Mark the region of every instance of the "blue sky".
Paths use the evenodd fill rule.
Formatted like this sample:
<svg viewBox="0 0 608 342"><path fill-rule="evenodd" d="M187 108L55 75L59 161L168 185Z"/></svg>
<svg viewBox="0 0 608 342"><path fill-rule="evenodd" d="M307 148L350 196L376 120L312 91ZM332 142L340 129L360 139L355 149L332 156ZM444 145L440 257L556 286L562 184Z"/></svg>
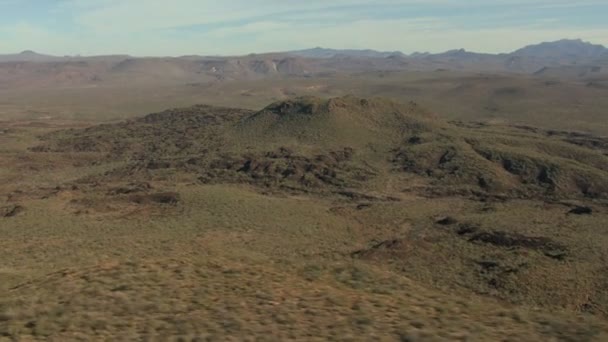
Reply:
<svg viewBox="0 0 608 342"><path fill-rule="evenodd" d="M338 48L371 48L380 50L423 51L437 52L458 48L482 52L507 52L528 44L565 38L579 38L608 46L608 0L317 0L170 0L0 0L0 53L16 52L28 49L51 54L97 54L126 53L134 55L238 54L298 49L318 46Z"/></svg>

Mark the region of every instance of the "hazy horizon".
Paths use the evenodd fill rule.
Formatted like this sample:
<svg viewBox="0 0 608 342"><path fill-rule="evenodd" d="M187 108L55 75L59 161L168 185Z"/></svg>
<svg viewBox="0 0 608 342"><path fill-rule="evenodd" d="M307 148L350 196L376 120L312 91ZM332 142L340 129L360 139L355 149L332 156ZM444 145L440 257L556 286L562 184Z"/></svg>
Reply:
<svg viewBox="0 0 608 342"><path fill-rule="evenodd" d="M170 6L141 0L85 0L33 1L0 0L0 53L13 53L29 50L52 55L86 55L127 54L137 56L236 55L305 49L319 46L337 49L373 49L383 51L401 51L408 54L415 52L441 52L460 48L481 53L506 53L527 45L562 39L580 39L597 44L608 45L608 27L602 15L608 12L608 3L604 1L586 0L573 3L563 0L501 0L488 3L480 0L470 1L466 4L451 0L384 0L379 2L367 0L308 1L304 3L289 1L264 0L254 1L234 1L217 4L211 1L175 0Z"/></svg>
<svg viewBox="0 0 608 342"><path fill-rule="evenodd" d="M406 55L411 55L417 53L430 53L429 51L416 50L411 52L406 52L399 50L379 50L367 48L350 48L346 47L341 49L325 46L312 46L304 49L277 51L253 51L241 54L193 54L173 55L169 54L163 55L135 55L118 52L111 52L88 55L83 55L79 54L73 55L58 55L46 53L35 49L29 49L21 51L0 51L0 56L27 54L29 53L43 56L72 58L85 57L122 56L126 56L140 58L186 57L190 56L213 57L224 57L268 54L279 53L306 51L318 49L340 51L375 51L379 53L403 53ZM579 38L573 38L569 39L562 39L555 41L530 43L534 45L545 43L552 43L565 40L579 40L585 43L589 43L595 45L604 45L588 41L583 40ZM431 53L443 53L463 49L461 48L455 48ZM511 51L497 52L496 54L510 53L530 45L525 45ZM468 52L479 53L483 52L464 49Z"/></svg>

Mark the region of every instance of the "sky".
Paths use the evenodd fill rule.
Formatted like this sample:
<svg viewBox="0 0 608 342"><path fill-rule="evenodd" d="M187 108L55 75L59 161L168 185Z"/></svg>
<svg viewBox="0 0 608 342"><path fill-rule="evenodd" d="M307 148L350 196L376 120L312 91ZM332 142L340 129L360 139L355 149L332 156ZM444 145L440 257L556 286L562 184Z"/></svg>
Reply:
<svg viewBox="0 0 608 342"><path fill-rule="evenodd" d="M608 46L608 0L170 0L0 0L0 53L12 53L28 50L57 55L91 55L124 53L137 56L230 55L302 49L316 47L366 49L411 52L439 52L460 48L478 52L509 52L526 45L565 38L577 38Z"/></svg>

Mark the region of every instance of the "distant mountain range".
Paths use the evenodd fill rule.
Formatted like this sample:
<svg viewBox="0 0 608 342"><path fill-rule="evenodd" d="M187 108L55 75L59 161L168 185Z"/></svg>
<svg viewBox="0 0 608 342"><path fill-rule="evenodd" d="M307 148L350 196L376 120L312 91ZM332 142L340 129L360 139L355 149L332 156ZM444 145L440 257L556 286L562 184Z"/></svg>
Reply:
<svg viewBox="0 0 608 342"><path fill-rule="evenodd" d="M287 52L292 55L309 58L326 58L347 57L370 58L404 57L406 57L406 55L400 51L384 52L368 49L361 50L351 49L344 49L340 50L336 49L330 49L317 47L315 48Z"/></svg>
<svg viewBox="0 0 608 342"><path fill-rule="evenodd" d="M447 70L471 72L514 73L533 74L538 76L572 78L592 78L608 75L608 49L603 46L577 40L561 40L524 47L511 53L493 54L471 52L461 49L434 54L430 53L415 53L408 55L398 51L386 52L371 50L342 50L319 48L285 52L226 57L218 56L146 57L133 57L125 55L96 56L92 57L70 56L59 57L27 51L18 54L0 55L0 86L15 87L21 86L80 85L92 85L107 82L137 82L148 83L152 82L199 83L214 81L254 79L273 77L312 77L316 75L330 75L334 73L352 73L384 71L440 71Z"/></svg>
<svg viewBox="0 0 608 342"><path fill-rule="evenodd" d="M608 57L608 49L604 46L582 41L581 39L565 39L552 42L545 42L538 44L527 46L507 54L496 54L498 55L471 52L461 49L452 50L436 54L415 52L409 56L400 51L385 52L368 49L362 50L348 49L344 50L328 49L319 47L305 50L291 51L287 53L294 55L309 58L322 58L349 57L372 58L403 57L423 58L431 56L462 58L469 58L473 56L506 56L504 55L523 57L548 58L583 59L594 59Z"/></svg>
<svg viewBox="0 0 608 342"><path fill-rule="evenodd" d="M357 58L425 58L432 57L467 58L485 56L501 56L561 59L595 59L608 58L608 48L601 45L594 44L577 39L565 39L557 41L541 43L527 46L507 54L492 54L471 52L463 49L457 49L435 54L427 52L423 53L417 52L408 55L400 51L380 51L369 49L335 49L318 47L309 49L281 52L275 54L285 54L298 57L323 59L348 57ZM15 54L0 55L0 62L8 62L19 61L30 62L107 57L130 57L125 55L99 56L90 57L72 56L55 56L37 53L30 50ZM195 59L203 57L194 55L179 57L185 59ZM217 58L222 58L222 56L213 56Z"/></svg>

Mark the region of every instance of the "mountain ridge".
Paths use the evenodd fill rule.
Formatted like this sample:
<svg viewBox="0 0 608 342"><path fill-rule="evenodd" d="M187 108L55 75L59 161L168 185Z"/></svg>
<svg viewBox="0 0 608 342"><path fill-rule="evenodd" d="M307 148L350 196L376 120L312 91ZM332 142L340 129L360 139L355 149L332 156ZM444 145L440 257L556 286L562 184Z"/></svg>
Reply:
<svg viewBox="0 0 608 342"><path fill-rule="evenodd" d="M537 44L526 46L511 53L510 55L516 56L539 57L554 57L558 55L577 58L591 58L593 59L608 56L608 49L602 45L586 42L580 39L564 39L552 42L544 42Z"/></svg>
<svg viewBox="0 0 608 342"><path fill-rule="evenodd" d="M246 57L270 55L290 55L308 58L333 58L338 57L373 58L404 57L418 57L463 54L471 54L491 56L511 56L542 57L553 56L557 53L577 54L575 50L582 52L584 57L597 58L608 58L608 48L600 44L596 44L579 39L561 39L554 41L549 41L531 44L510 52L494 53L489 53L470 51L463 48L457 48L435 53L425 52L415 52L408 54L398 50L392 51L383 51L372 49L342 49L318 47L306 49L255 53L244 55L200 55L194 54L178 56L132 56L124 54L96 55L85 56L75 55L58 56L38 53L32 50L25 50L19 53L0 54L0 62L10 59L17 61L22 61L50 59L81 59L112 56L120 56L134 58L168 58L185 59Z"/></svg>
<svg viewBox="0 0 608 342"><path fill-rule="evenodd" d="M441 53L415 53L409 56L399 52L383 52L372 50L340 50L317 48L306 50L224 57L193 56L171 57L134 57L126 55L84 56L67 56L61 57L42 54L27 50L17 54L0 55L0 81L10 87L99 85L129 82L166 82L196 84L212 81L253 80L268 78L283 78L325 76L340 73L381 72L431 72L442 70L465 72L507 73L526 74L544 77L573 78L582 79L604 75L607 71L608 51L605 47L578 40L561 40L531 45L507 54L494 54L471 52L464 49L451 50ZM578 67L581 71L573 71L572 66Z"/></svg>

